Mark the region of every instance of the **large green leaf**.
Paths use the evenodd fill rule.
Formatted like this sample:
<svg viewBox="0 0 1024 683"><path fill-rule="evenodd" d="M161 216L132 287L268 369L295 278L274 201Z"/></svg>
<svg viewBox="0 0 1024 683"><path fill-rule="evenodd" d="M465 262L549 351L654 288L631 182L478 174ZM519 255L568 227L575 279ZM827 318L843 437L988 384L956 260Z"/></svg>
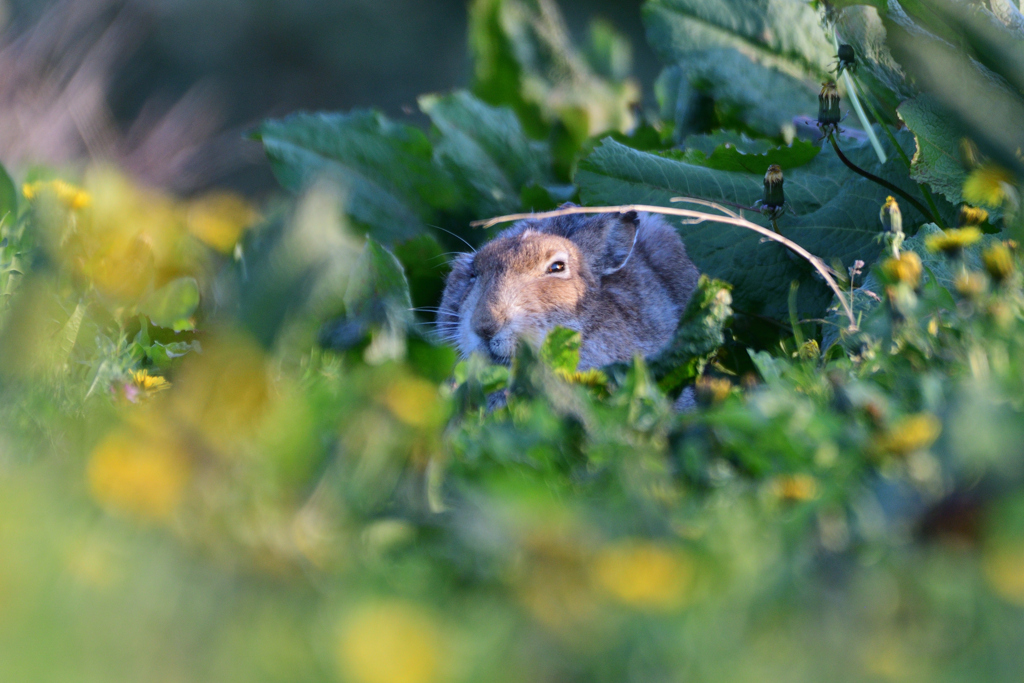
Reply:
<svg viewBox="0 0 1024 683"><path fill-rule="evenodd" d="M663 117L673 121L678 135L701 130L709 126L744 127L769 136L787 135L793 132L793 117L800 115L814 115L817 105L816 93L807 83L780 71L762 66L733 48L713 48L684 54L676 63L663 71L656 85ZM713 116L707 111L711 105L714 109Z"/></svg>
<svg viewBox="0 0 1024 683"><path fill-rule="evenodd" d="M776 164L787 170L801 166L808 163L815 158L820 151L820 147L808 141L796 139L791 145L774 147L764 140L751 140L739 135L737 141L727 141L712 147L709 153L707 143L717 138L727 137L720 134L704 136L692 136L686 139L687 148L683 151L672 150L662 153L663 156L714 169L757 174L764 174L771 165Z"/></svg>
<svg viewBox="0 0 1024 683"><path fill-rule="evenodd" d="M826 71L835 54L833 46L821 27L819 13L803 0L648 0L643 9L649 42L665 63L674 63L692 51L718 47L733 47L759 62L798 77L809 75L817 77Z"/></svg>
<svg viewBox="0 0 1024 683"><path fill-rule="evenodd" d="M628 79L620 80L600 76L574 47L563 19L554 0L474 0L470 7L469 33L474 65L473 91L489 104L506 104L513 108L533 136L545 135L552 124L558 123L566 128L577 145L587 136L612 130L626 131L633 127L634 118L632 106L638 95L635 84ZM596 52L601 53L600 43L609 40L606 29L594 32Z"/></svg>
<svg viewBox="0 0 1024 683"><path fill-rule="evenodd" d="M264 145L278 179L286 188L297 191L323 176L340 184L346 192L346 211L357 221L367 227L374 237L388 244L417 235L433 220L439 210L451 208L459 202L458 188L452 179L434 163L432 145L423 133L414 128L394 123L379 113L368 111L355 111L347 114L297 114L282 120L264 122L256 134Z"/></svg>
<svg viewBox="0 0 1024 683"><path fill-rule="evenodd" d="M657 83L663 117L673 119L679 136L716 127L748 127L769 136L792 135L794 116L814 114L816 104L814 84L828 70L836 52L821 27L818 12L800 0L649 0L643 7L649 42L668 66Z"/></svg>
<svg viewBox="0 0 1024 683"><path fill-rule="evenodd" d="M875 237L881 228L877 214L889 191L848 170L828 146L811 163L785 172L786 198L796 216L785 215L778 220L781 233L828 262L838 258L850 266L857 258L870 262L881 248ZM798 312L806 316L821 316L832 294L814 275L809 265L778 244L762 242L760 235L739 227L710 222L678 225L692 259L703 272L731 283L737 310L787 320L787 302L791 281L799 281ZM581 165L576 177L584 203L593 205L637 203L680 207L669 200L677 196L729 201L749 207L762 196L763 178L759 175L716 170L635 150L606 139ZM858 166L884 178L911 193L917 192L902 161L893 154L882 168L869 145L845 142L845 153ZM905 228L910 233L926 219L909 206L902 206ZM898 134L904 149L912 149L913 139L909 133ZM767 225L759 214L747 213L750 220Z"/></svg>
<svg viewBox="0 0 1024 683"><path fill-rule="evenodd" d="M374 240L368 239L363 252L353 267L344 297L347 323L356 324L372 333L372 341L367 353L367 361L374 362L400 357L405 351L406 330L412 320L411 301L408 283L401 263L396 256Z"/></svg>
<svg viewBox="0 0 1024 683"><path fill-rule="evenodd" d="M445 96L431 95L420 97L419 106L431 119L441 136L435 145L434 153L440 165L445 168L462 189L474 216L490 216L519 210L521 190L528 184L550 182L551 156L546 146L528 139L513 111L509 109L490 107L463 90Z"/></svg>
<svg viewBox="0 0 1024 683"><path fill-rule="evenodd" d="M962 190L967 173L960 159L960 142L968 133L953 119L944 113L939 104L931 97L921 96L902 103L897 112L916 137L917 147L911 170L913 178L919 182L926 183L954 204L962 203Z"/></svg>

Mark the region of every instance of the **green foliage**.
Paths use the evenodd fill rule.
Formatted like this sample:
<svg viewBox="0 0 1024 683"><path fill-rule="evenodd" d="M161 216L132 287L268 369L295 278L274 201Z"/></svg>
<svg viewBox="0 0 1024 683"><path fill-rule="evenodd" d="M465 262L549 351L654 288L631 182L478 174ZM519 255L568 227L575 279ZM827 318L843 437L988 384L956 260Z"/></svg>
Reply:
<svg viewBox="0 0 1024 683"><path fill-rule="evenodd" d="M644 17L651 45L668 66L659 80L658 93L663 116L674 121L679 136L720 126L732 128L746 126L768 136L793 135L793 115L812 112L816 101L813 84L827 69L834 50L819 24L818 14L805 3L794 0L775 2L733 2L726 0L655 0L644 5Z"/></svg>
<svg viewBox="0 0 1024 683"><path fill-rule="evenodd" d="M453 207L458 199L458 191L452 179L435 166L431 143L418 129L392 122L379 113L360 111L342 115L318 114L298 114L281 121L268 121L261 126L258 133L278 178L284 186L294 191L302 190L315 180L324 176L344 187L346 209L355 220L368 227L376 238L388 243L417 236L435 218L439 210Z"/></svg>
<svg viewBox="0 0 1024 683"><path fill-rule="evenodd" d="M776 164L787 170L804 165L816 157L821 148L807 141L797 140L786 146L776 147L763 140L751 140L743 135L724 134L701 136L691 136L686 139L686 150L680 153L673 150L662 153L666 157L675 158L688 163L717 170L764 175L770 165ZM705 150L711 148L710 154ZM717 144L720 139L726 140Z"/></svg>
<svg viewBox="0 0 1024 683"><path fill-rule="evenodd" d="M173 280L151 294L139 304L139 311L150 318L153 324L163 327L172 328L178 331L193 328L188 319L194 314L200 303L200 295L198 283L194 278L186 277Z"/></svg>
<svg viewBox="0 0 1024 683"><path fill-rule="evenodd" d="M420 109L428 115L441 134L441 138L434 148L441 167L448 171L462 189L472 215L497 215L518 210L520 203L520 191L529 184L546 184L550 182L551 164L550 153L546 146L528 139L512 110L489 107L462 90L447 96L426 95L420 99Z"/></svg>
<svg viewBox="0 0 1024 683"><path fill-rule="evenodd" d="M0 221L12 221L17 215L17 192L13 182L6 170L0 165Z"/></svg>
<svg viewBox="0 0 1024 683"><path fill-rule="evenodd" d="M867 8L832 2L829 17L798 0L649 0L644 11L653 46L667 61L661 89L709 106L719 130L693 135L677 109L606 135L624 109L628 49L607 26L596 25L586 57L574 50L548 0L478 0L470 6L475 91L422 97L427 132L373 113L305 114L263 124L258 132L278 177L296 196L275 201L229 252L197 227L195 203L135 187L124 177L90 168L79 188L46 168L30 172L17 205L0 226L0 680L204 680L458 683L471 681L708 680L863 680L1019 681L1024 578L1024 294L1018 154L998 103L1016 102L1018 47L984 7L949 26L952 5L912 2ZM491 213L552 206L577 195L585 203L670 205L679 194L719 203L767 226L753 206L770 163L783 166L787 212L774 218L780 232L830 263L857 324L803 261L750 231L708 220L677 223L689 252L704 273L669 345L649 357L580 371L581 332L555 327L536 349L525 339L510 368L457 354L434 340L428 311L439 299L451 231L481 242L465 222ZM813 100L796 95L829 68L832 27L859 47L858 88L885 123L903 115L911 131L878 130L890 159L883 165L859 135L839 136L852 163L923 199L929 186L945 221L973 183L1000 205L990 224L1002 234L946 233L904 204L902 257L895 261L878 215L888 192L841 163L830 146L779 138ZM1004 79L935 86L916 49ZM958 110L958 87L995 106L989 123ZM964 135L980 149L975 162L957 164ZM927 248L959 239L945 256Z"/></svg>
<svg viewBox="0 0 1024 683"><path fill-rule="evenodd" d="M944 115L933 99L923 96L903 102L898 109L899 115L915 134L917 146L911 171L914 179L919 182L926 183L952 203L957 204L963 202L962 189L968 173L959 153L960 141L966 137L966 132Z"/></svg>

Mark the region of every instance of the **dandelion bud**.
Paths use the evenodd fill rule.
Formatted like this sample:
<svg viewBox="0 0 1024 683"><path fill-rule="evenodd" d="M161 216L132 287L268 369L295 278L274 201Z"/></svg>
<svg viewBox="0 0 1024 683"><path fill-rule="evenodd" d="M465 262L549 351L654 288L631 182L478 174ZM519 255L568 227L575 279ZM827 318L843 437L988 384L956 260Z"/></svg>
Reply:
<svg viewBox="0 0 1024 683"><path fill-rule="evenodd" d="M848 44L843 44L838 47L837 61L838 60L837 76L845 70L854 70L856 67L856 55L852 46Z"/></svg>
<svg viewBox="0 0 1024 683"><path fill-rule="evenodd" d="M892 196L888 196L880 212L879 216L882 223L884 231L888 233L902 233L902 215L898 204Z"/></svg>
<svg viewBox="0 0 1024 683"><path fill-rule="evenodd" d="M1010 249L1004 244L998 243L986 250L983 254L982 259L985 270L993 280L998 283L1002 283L1008 280L1013 273L1014 269L1014 260Z"/></svg>
<svg viewBox="0 0 1024 683"><path fill-rule="evenodd" d="M784 196L783 184L784 182L782 169L779 165L773 164L768 168L764 178L764 186L762 202L762 206L773 209L782 207L785 201Z"/></svg>
<svg viewBox="0 0 1024 683"><path fill-rule="evenodd" d="M988 218L988 212L983 209L966 205L961 206L958 221L958 227L977 226L985 222Z"/></svg>
<svg viewBox="0 0 1024 683"><path fill-rule="evenodd" d="M837 127L841 119L840 108L840 97L834 81L828 81L824 83L819 96L819 103L818 126L824 128L832 128Z"/></svg>

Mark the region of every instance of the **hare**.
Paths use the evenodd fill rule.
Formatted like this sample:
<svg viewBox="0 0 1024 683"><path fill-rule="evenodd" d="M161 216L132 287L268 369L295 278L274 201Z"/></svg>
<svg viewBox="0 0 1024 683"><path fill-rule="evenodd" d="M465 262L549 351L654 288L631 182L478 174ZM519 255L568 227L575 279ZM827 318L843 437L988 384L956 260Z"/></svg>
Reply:
<svg viewBox="0 0 1024 683"><path fill-rule="evenodd" d="M659 215L631 212L618 214L567 215L542 220L528 219L514 224L474 253L460 254L454 259L440 307L437 325L443 337L454 343L464 357L478 351L495 363L509 364L521 340L539 345L550 330L559 325L582 333L579 370L632 359L635 354L650 355L669 343L697 284L699 273L689 258L681 238Z"/></svg>

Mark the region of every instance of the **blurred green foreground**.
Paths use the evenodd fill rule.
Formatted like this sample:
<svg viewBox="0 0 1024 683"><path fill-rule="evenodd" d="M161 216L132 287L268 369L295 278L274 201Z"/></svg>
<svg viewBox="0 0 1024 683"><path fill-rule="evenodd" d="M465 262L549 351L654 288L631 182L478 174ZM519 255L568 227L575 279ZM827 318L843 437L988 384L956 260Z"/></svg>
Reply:
<svg viewBox="0 0 1024 683"><path fill-rule="evenodd" d="M627 44L607 24L595 23L587 48L575 49L548 0L478 0L470 5L473 90L422 97L427 132L370 112L296 115L253 130L288 195L259 207L221 191L183 199L138 184L110 165L0 174L0 680L81 682L316 681L431 683L482 681L1020 681L1024 670L1024 314L1020 129L1003 125L1024 106L1024 53L1012 5L908 4L906 9L785 1L650 0L643 11L651 43L667 64L658 86L659 111L639 111ZM802 260L750 233L712 222L676 223L704 277L670 348L657 356L579 374L579 335L556 329L540 349L524 348L511 369L459 358L435 339L425 308L438 304L448 253L491 237L468 221L563 202L672 204L675 195L748 206L759 196L766 167L782 165L791 212L778 219L779 230L832 264L855 320ZM929 204L927 216L903 203L903 246L878 221L889 191L850 171L798 128L833 65L838 40L854 45L860 62L842 94L857 87L886 160L859 130L841 139L848 157ZM672 396L694 382L699 409L675 415ZM935 65L981 73L968 86L936 76ZM961 204L984 207L967 225L955 229ZM507 389L509 405L488 414L487 395Z"/></svg>

